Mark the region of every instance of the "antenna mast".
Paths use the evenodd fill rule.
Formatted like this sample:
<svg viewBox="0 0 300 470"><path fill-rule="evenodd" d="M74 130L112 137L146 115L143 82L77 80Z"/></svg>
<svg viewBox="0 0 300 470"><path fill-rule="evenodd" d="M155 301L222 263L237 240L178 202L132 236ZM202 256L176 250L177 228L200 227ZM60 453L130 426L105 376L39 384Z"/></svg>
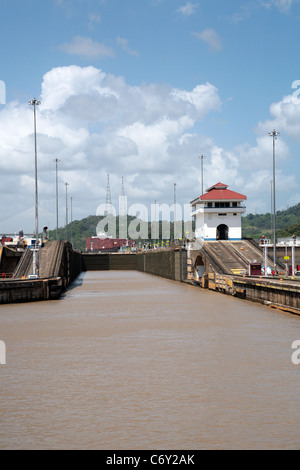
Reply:
<svg viewBox="0 0 300 470"><path fill-rule="evenodd" d="M107 176L107 185L106 202L105 213L104 215L106 216L112 213L112 206L111 195L110 184L109 173Z"/></svg>
<svg viewBox="0 0 300 470"><path fill-rule="evenodd" d="M125 216L127 213L127 207L125 194L124 183L124 177L122 177L122 182L121 193L120 200L119 215L121 216Z"/></svg>

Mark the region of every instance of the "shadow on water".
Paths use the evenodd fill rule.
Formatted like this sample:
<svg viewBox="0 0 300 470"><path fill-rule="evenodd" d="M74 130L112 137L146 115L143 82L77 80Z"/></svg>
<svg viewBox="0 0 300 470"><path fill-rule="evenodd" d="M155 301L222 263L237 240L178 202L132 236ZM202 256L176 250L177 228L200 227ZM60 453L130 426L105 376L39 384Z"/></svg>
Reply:
<svg viewBox="0 0 300 470"><path fill-rule="evenodd" d="M62 299L66 296L68 292L78 287L82 286L84 278L86 274L86 272L81 272L75 279L67 288L63 293L60 298Z"/></svg>

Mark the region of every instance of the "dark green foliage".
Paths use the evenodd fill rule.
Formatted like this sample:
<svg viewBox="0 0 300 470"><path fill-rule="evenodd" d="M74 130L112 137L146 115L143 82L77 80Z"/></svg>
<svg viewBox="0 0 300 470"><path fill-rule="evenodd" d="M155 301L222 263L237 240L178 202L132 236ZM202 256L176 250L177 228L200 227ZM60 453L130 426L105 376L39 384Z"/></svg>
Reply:
<svg viewBox="0 0 300 470"><path fill-rule="evenodd" d="M268 238L272 238L272 217L270 213L265 214L250 214L242 218L242 232L244 238L252 238L257 239L264 234ZM277 211L276 216L276 233L277 237L288 237L294 235L294 234L300 236L300 203L283 211Z"/></svg>
<svg viewBox="0 0 300 470"><path fill-rule="evenodd" d="M104 216L90 216L80 220L76 220L69 224L67 228L59 228L59 239L64 241L67 237L72 242L75 249L80 250L84 252L86 248L86 239L92 236L96 236L98 223L102 220ZM152 244L162 240L162 223L160 220L159 225L159 238L156 240L151 240L151 222L148 222L147 232L149 236L145 239L140 239L136 240L137 243L141 242L142 244L147 241ZM49 230L48 234L49 240L56 240L56 230ZM116 220L116 237L119 238L119 218L117 215ZM174 234L174 230L173 223L170 223L170 240L173 240ZM127 216L127 227L137 217ZM164 246L167 246L166 240L164 240ZM139 227L137 224L136 230L139 231ZM181 233L185 233L183 229ZM105 232L107 229L105 226Z"/></svg>
<svg viewBox="0 0 300 470"><path fill-rule="evenodd" d="M81 220L76 220L68 225L68 240L72 240L75 248L85 251L86 239L91 236L96 236L96 230L98 223L102 220L103 216L90 216ZM271 213L264 214L250 214L242 218L242 232L243 238L249 238L258 239L263 235L268 238L272 238ZM277 211L276 218L277 237L289 237L293 235L300 236L300 203L284 211ZM59 237L61 240L66 239L66 228L59 228ZM50 230L48 234L50 239L56 239L56 230ZM117 238L119 235L119 217L116 217L116 230ZM174 235L173 226L173 222L170 225L170 240L172 240ZM151 240L151 224L149 221L148 226L148 240ZM159 227L159 241L162 237L162 223L160 220ZM127 220L128 225L136 218L128 215ZM139 241L144 242L144 240L137 240ZM156 241L152 240L152 243Z"/></svg>

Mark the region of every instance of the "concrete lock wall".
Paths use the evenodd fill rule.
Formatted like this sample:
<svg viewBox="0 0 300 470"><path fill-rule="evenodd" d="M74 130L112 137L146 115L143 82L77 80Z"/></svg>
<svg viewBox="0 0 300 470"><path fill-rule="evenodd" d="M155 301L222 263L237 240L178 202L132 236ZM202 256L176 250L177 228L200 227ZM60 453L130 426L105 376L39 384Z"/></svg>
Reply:
<svg viewBox="0 0 300 470"><path fill-rule="evenodd" d="M102 271L109 270L109 254L103 254L82 254L82 270L85 271L98 271L96 270Z"/></svg>
<svg viewBox="0 0 300 470"><path fill-rule="evenodd" d="M12 274L15 270L21 258L22 254L21 252L17 252L5 246L4 246L0 248L0 273L3 273Z"/></svg>
<svg viewBox="0 0 300 470"><path fill-rule="evenodd" d="M109 253L87 254L82 254L82 271L105 270L136 270L174 280L182 281L187 279L186 272L186 250L171 251L164 251L146 252L135 254L119 254Z"/></svg>
<svg viewBox="0 0 300 470"><path fill-rule="evenodd" d="M112 270L136 270L136 255L134 254L110 254L109 259L109 269Z"/></svg>
<svg viewBox="0 0 300 470"><path fill-rule="evenodd" d="M187 255L185 250L179 250L173 251L161 251L140 253L136 255L137 259L136 266L138 271L147 273L178 281L185 281L187 278L187 264L186 259Z"/></svg>
<svg viewBox="0 0 300 470"><path fill-rule="evenodd" d="M144 267L140 270L143 272L159 276L170 279L175 279L175 261L174 252L169 252L150 252L137 255L138 259L140 256L143 260L142 264L140 261L139 266Z"/></svg>
<svg viewBox="0 0 300 470"><path fill-rule="evenodd" d="M82 258L81 253L71 250L70 253L69 261L70 269L70 282L71 282L81 273L82 269Z"/></svg>
<svg viewBox="0 0 300 470"><path fill-rule="evenodd" d="M40 280L30 281L26 280L22 281L18 281L12 280L13 281L0 282L0 304L7 303L13 303L31 301L41 300L45 300L49 298L49 291L48 282Z"/></svg>
<svg viewBox="0 0 300 470"><path fill-rule="evenodd" d="M131 254L98 253L96 254L82 254L82 271L93 271L118 270L136 270L136 254Z"/></svg>
<svg viewBox="0 0 300 470"><path fill-rule="evenodd" d="M291 284L278 280L271 281L266 279L257 277L253 279L236 276L224 275L209 273L208 276L208 289L217 291L249 300L261 303L273 307L280 308L292 313L300 314L300 287L297 283Z"/></svg>

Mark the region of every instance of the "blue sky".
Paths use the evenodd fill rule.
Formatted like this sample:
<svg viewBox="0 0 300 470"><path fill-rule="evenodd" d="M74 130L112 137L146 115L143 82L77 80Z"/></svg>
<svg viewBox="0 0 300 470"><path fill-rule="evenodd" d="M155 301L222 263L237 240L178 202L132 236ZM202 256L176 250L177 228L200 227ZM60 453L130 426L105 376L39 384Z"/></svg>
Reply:
<svg viewBox="0 0 300 470"><path fill-rule="evenodd" d="M246 195L248 212L262 213L270 210L270 180L272 176L272 140L267 134L275 128L281 133L276 143L277 168L276 172L277 208L282 209L300 202L299 173L300 101L298 93L300 74L298 47L300 36L300 0L202 1L154 0L2 0L0 8L0 78L6 85L6 102L0 105L0 179L2 198L0 233L19 230L32 231L34 226L34 178L33 113L27 102L34 97L41 100L37 115L38 137L39 194L40 225L55 226L55 166L52 159L59 157L60 211L60 225L64 225L64 183L69 182L69 193L73 200L73 219L79 219L96 212L99 205L105 202L107 173L110 174L112 202L117 205L123 175L129 204L173 203L173 184L177 183L177 203L186 204L200 194L201 180L199 155L205 154L204 181L206 188L219 181Z"/></svg>

